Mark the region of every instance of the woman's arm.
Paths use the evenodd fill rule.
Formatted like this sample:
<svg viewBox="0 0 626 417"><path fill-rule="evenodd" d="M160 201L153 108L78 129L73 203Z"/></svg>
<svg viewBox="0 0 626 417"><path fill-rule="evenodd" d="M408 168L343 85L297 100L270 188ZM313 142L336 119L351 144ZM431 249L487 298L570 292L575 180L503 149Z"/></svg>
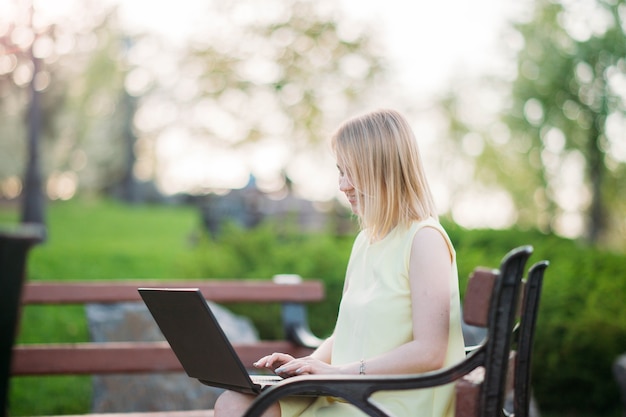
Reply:
<svg viewBox="0 0 626 417"><path fill-rule="evenodd" d="M452 265L451 253L445 239L437 229L426 227L417 232L412 244L409 268L409 276L411 291L413 330L414 340L377 357L365 358L365 374L387 374L420 373L442 368L445 360L448 342L450 313L450 277ZM342 368L343 373L359 374L361 363L351 363Z"/></svg>
<svg viewBox="0 0 626 417"><path fill-rule="evenodd" d="M321 361L330 364L334 339L334 334L333 334L322 342L322 343L310 356L310 357Z"/></svg>

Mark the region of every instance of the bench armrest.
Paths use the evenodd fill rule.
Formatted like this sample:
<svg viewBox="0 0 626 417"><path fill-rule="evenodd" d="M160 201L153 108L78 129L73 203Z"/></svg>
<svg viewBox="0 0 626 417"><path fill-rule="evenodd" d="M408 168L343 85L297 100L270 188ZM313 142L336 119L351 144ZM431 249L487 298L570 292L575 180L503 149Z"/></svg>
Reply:
<svg viewBox="0 0 626 417"><path fill-rule="evenodd" d="M301 303L291 302L286 302L282 304L282 320L285 339L293 343L297 346L306 348L315 349L320 346L323 340L314 335L310 329L307 317L307 311L305 305ZM303 281L302 276L295 274L279 274L272 277L273 283L287 286L296 284L300 285Z"/></svg>
<svg viewBox="0 0 626 417"><path fill-rule="evenodd" d="M298 346L314 349L320 346L323 340L314 335L310 329L308 322L306 308L303 304L297 303L282 303L282 315L283 327L286 339Z"/></svg>
<svg viewBox="0 0 626 417"><path fill-rule="evenodd" d="M388 416L379 407L369 400L370 396L375 392L389 390L406 390L433 387L455 382L483 364L486 353L485 346L482 346L456 365L443 369L426 373L405 375L367 376L339 375L328 376L324 375L311 375L289 378L266 390L258 396L246 413L243 417L257 417L262 415L267 408L280 399L292 395L309 395L339 397L354 405L369 416L379 417Z"/></svg>

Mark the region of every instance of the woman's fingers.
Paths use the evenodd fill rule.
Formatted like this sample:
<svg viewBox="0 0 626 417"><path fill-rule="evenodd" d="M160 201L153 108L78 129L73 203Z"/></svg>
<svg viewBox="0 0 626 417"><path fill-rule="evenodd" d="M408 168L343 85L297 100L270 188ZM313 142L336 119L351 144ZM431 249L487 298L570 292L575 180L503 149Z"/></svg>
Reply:
<svg viewBox="0 0 626 417"><path fill-rule="evenodd" d="M266 368L274 370L282 365L295 359L292 356L287 354L277 352L267 356L263 357L252 365L259 368Z"/></svg>
<svg viewBox="0 0 626 417"><path fill-rule="evenodd" d="M334 373L335 368L326 363L310 357L306 357L304 358L296 359L285 364L275 369L275 372L281 376L286 377L310 374L325 374Z"/></svg>
<svg viewBox="0 0 626 417"><path fill-rule="evenodd" d="M326 374L337 373L337 369L331 365L309 356L296 359L290 355L282 353L274 353L258 360L253 365L258 368L265 368L270 369L282 377L286 377L309 374Z"/></svg>
<svg viewBox="0 0 626 417"><path fill-rule="evenodd" d="M274 370L275 373L283 377L287 377L291 376L298 375L297 370L301 368L300 364L295 363L291 362L290 363L282 365Z"/></svg>

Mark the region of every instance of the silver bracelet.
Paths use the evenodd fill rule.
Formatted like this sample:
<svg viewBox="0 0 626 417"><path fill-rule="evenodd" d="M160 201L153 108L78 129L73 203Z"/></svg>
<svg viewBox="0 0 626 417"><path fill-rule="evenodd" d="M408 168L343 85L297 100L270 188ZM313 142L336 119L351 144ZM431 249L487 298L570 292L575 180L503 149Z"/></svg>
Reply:
<svg viewBox="0 0 626 417"><path fill-rule="evenodd" d="M359 374L361 375L365 375L365 360L363 359L360 360Z"/></svg>

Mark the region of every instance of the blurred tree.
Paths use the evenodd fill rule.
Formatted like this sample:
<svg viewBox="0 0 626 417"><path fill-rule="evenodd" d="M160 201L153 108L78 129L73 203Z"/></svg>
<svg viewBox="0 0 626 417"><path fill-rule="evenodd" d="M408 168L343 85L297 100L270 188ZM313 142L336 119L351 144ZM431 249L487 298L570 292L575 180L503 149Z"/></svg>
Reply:
<svg viewBox="0 0 626 417"><path fill-rule="evenodd" d="M492 91L510 91L510 95L503 100L500 123L493 120L490 126L477 129L459 115L463 99L453 93L441 102L447 110L452 135L461 141L478 133L483 141L476 171L481 179L500 183L513 195L519 208L519 223L536 224L547 231L566 226L580 211L585 213L585 236L592 243L603 241L623 245L626 231L626 218L622 215L626 210L626 133L626 2L619 0L558 1L534 0L532 8L526 17L512 25L514 32L504 37L517 52L517 67L512 81L491 79L484 86Z"/></svg>
<svg viewBox="0 0 626 417"><path fill-rule="evenodd" d="M288 151L287 164L300 153L305 153L325 145L322 140L349 113L370 99L374 91L382 86L385 72L374 30L340 15L338 7L333 2L304 0L270 0L261 4L253 0L244 0L235 2L217 2L208 9L207 16L213 16L201 36L194 37L179 67L180 76L174 89L179 95L175 99L179 114L188 115L178 120L187 124L192 133L210 142L215 147L241 148L279 141ZM189 94L180 95L181 91L189 91L190 81L195 86ZM276 169L277 175L289 168L284 165Z"/></svg>
<svg viewBox="0 0 626 417"><path fill-rule="evenodd" d="M50 26L34 27L34 12L32 2L27 2L16 3L16 18L12 23L12 30L6 32L14 36L1 36L0 41L0 46L3 57L3 72L10 73L13 68L13 79L15 83L22 84L26 91L27 102L25 119L26 123L26 161L23 178L21 221L27 223L34 223L45 224L44 213L44 198L42 186L42 177L39 145L42 128L42 120L41 85L46 82L47 75L41 57L36 50L36 42L37 36L48 37L50 32ZM4 89L8 89L6 77L1 77L0 84ZM9 160L9 153L4 157Z"/></svg>
<svg viewBox="0 0 626 417"><path fill-rule="evenodd" d="M27 114L27 124L28 138L27 142L28 156L24 178L23 204L22 206L21 221L25 223L32 223L45 224L44 219L44 198L42 186L42 175L41 170L39 142L41 127L41 106L40 89L38 85L39 79L44 73L42 66L42 59L35 54L33 42L27 51L32 65L32 77L29 83L29 90L30 96ZM30 21L28 26L32 28L33 12L31 5L29 12Z"/></svg>
<svg viewBox="0 0 626 417"><path fill-rule="evenodd" d="M626 184L618 178L624 178L626 158L619 160L613 150L624 146L626 135L623 130L626 111L626 1L599 0L582 4L571 2L556 3L544 0L538 0L533 18L530 22L517 24L517 28L524 39L524 47L518 55L518 76L513 85L513 103L504 120L515 134L528 135L535 147L540 150L541 165L546 183L546 201L558 201L559 185L550 180L572 157L580 160L585 171L585 186L588 190L590 200L587 210L586 237L595 244L607 230L613 229L618 221L622 223L618 229L624 230L623 215L626 202ZM621 128L612 128L612 124L621 124Z"/></svg>
<svg viewBox="0 0 626 417"><path fill-rule="evenodd" d="M133 181L128 178L135 157L124 154L134 152L133 130L128 127L134 113L134 98L128 96L124 86L125 76L129 71L123 58L126 51L127 41L117 26L111 9L90 6L90 2L77 2L73 14L53 22L47 19L44 13L26 2L16 1L6 25L0 25L0 105L3 122L0 126L2 167L0 171L0 195L11 198L21 194L23 221L43 222L45 198L64 199L70 198L80 189L98 192L110 188L117 182L132 188ZM20 169L26 172L21 182L17 180ZM28 146L26 155L23 145L26 141ZM26 120L25 124L20 123L22 116Z"/></svg>
<svg viewBox="0 0 626 417"><path fill-rule="evenodd" d="M76 177L76 192L98 195L112 193L126 201L135 201L134 191L136 180L133 175L133 167L135 160L135 144L136 138L132 123L136 110L137 97L127 91L126 80L133 67L126 60L133 42L118 25L115 11L106 10L96 26L92 27L85 42L95 46L78 55L67 57L65 70L62 75L64 84L68 89L65 98L63 115L58 120L59 133L64 142L63 152L59 152L54 162L56 169ZM69 70L66 65L75 65Z"/></svg>
<svg viewBox="0 0 626 417"><path fill-rule="evenodd" d="M318 146L322 137L355 107L360 106L380 83L383 69L372 30L339 17L334 3L306 0L256 2L244 0L236 2L207 2L203 22L184 49L159 33L129 34L119 27L114 13L93 2L77 2L72 14L50 26L51 36L46 38L47 52L43 58L48 82L40 90L43 103L43 173L46 191L50 198L69 198L77 192L112 192L133 200L138 188L134 175L139 172L142 180L154 179L161 169L160 160L167 146L158 149L158 139L164 136L200 139L211 149L230 149L268 140L285 144L291 155ZM4 72L0 65L0 83L11 88L0 95L0 106L11 107L17 99L22 110L25 102L25 84L15 82L16 64ZM15 120L14 110L7 118L11 122L0 127L0 135L18 137L25 134ZM0 170L0 182L13 175L15 166ZM2 42L15 37L14 28L1 32ZM14 139L6 148L14 156L21 142ZM2 51L10 59L21 59L8 48ZM206 191L200 185L189 191Z"/></svg>

